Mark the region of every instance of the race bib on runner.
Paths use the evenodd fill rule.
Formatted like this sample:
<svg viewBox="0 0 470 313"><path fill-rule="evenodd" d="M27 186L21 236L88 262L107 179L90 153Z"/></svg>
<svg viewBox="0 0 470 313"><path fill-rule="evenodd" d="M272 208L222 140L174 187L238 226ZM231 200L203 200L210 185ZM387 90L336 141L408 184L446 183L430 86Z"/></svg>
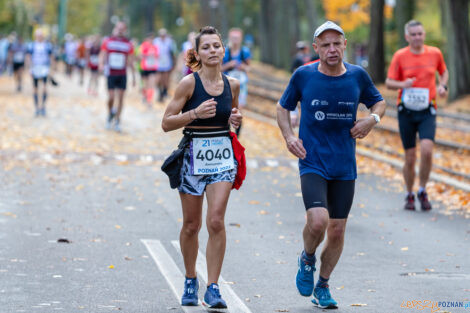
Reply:
<svg viewBox="0 0 470 313"><path fill-rule="evenodd" d="M427 109L429 106L429 89L425 88L403 88L402 99L405 107L410 110L419 111Z"/></svg>
<svg viewBox="0 0 470 313"><path fill-rule="evenodd" d="M20 51L16 52L15 52L13 56L13 62L16 63L23 63L24 61L24 53Z"/></svg>
<svg viewBox="0 0 470 313"><path fill-rule="evenodd" d="M108 61L110 69L117 70L121 70L125 68L126 62L126 58L125 54L116 52L110 52L108 56Z"/></svg>
<svg viewBox="0 0 470 313"><path fill-rule="evenodd" d="M157 63L157 61L155 57L151 56L147 56L145 59L146 63L146 65L148 68L152 68L156 67Z"/></svg>
<svg viewBox="0 0 470 313"><path fill-rule="evenodd" d="M90 64L95 65L93 66L97 66L99 62L99 56L97 55L90 55Z"/></svg>
<svg viewBox="0 0 470 313"><path fill-rule="evenodd" d="M192 175L204 175L220 173L234 168L234 161L232 144L230 137L222 136L224 137L194 138L192 139L190 148L191 166Z"/></svg>
<svg viewBox="0 0 470 313"><path fill-rule="evenodd" d="M49 73L49 66L45 65L34 65L32 68L31 72L33 76L33 77L38 78L47 77Z"/></svg>

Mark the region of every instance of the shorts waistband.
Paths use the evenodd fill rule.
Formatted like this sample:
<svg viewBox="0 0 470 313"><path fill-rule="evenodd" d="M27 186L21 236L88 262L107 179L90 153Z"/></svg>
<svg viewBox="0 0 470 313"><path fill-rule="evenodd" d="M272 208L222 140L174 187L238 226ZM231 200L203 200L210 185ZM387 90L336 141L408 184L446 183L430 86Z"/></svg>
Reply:
<svg viewBox="0 0 470 313"><path fill-rule="evenodd" d="M220 127L222 128L206 129L189 129L187 128L183 129L183 133L185 136L194 137L210 137L225 136L229 136L230 131L229 127Z"/></svg>

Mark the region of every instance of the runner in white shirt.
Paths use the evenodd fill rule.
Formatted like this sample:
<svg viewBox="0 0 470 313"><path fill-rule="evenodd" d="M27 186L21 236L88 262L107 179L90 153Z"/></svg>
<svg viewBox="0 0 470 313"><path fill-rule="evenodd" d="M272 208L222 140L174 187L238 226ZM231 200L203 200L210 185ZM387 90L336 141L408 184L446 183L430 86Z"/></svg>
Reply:
<svg viewBox="0 0 470 313"><path fill-rule="evenodd" d="M163 28L159 30L159 37L155 38L153 42L158 48L159 52L158 66L157 75L157 86L159 90L159 101L162 102L166 98L169 87L171 70L173 70L175 62L175 44L172 38L168 34L166 29Z"/></svg>
<svg viewBox="0 0 470 313"><path fill-rule="evenodd" d="M35 116L46 116L46 110L45 105L47 97L47 79L50 73L50 67L53 62L52 45L46 41L43 32L39 29L35 31L35 41L29 46L26 61L29 66L33 78L34 90L34 94ZM42 97L39 97L38 91L40 82L42 86ZM41 103L39 103L39 98L43 99Z"/></svg>

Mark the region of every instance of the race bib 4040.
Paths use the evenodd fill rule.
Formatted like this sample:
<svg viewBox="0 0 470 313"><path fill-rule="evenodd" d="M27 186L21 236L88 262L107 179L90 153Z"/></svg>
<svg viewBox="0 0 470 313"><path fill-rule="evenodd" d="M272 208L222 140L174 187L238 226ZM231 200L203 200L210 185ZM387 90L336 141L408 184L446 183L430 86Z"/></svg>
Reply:
<svg viewBox="0 0 470 313"><path fill-rule="evenodd" d="M402 100L406 108L411 110L418 111L427 109L429 106L429 89L425 88L404 88L402 95Z"/></svg>
<svg viewBox="0 0 470 313"><path fill-rule="evenodd" d="M222 137L194 138L192 140L190 148L192 175L206 175L219 173L230 170L234 168L234 162L232 145L230 137Z"/></svg>

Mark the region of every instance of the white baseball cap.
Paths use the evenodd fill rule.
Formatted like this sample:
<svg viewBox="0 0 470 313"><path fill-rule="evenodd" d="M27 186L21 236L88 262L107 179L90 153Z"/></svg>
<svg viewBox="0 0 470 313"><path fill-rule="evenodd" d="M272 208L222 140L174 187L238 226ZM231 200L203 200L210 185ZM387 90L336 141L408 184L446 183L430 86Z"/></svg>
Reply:
<svg viewBox="0 0 470 313"><path fill-rule="evenodd" d="M338 25L331 21L327 21L321 25L315 30L313 40L315 41L316 38L321 35L324 31L329 30L334 30L345 36L345 34L342 28Z"/></svg>

